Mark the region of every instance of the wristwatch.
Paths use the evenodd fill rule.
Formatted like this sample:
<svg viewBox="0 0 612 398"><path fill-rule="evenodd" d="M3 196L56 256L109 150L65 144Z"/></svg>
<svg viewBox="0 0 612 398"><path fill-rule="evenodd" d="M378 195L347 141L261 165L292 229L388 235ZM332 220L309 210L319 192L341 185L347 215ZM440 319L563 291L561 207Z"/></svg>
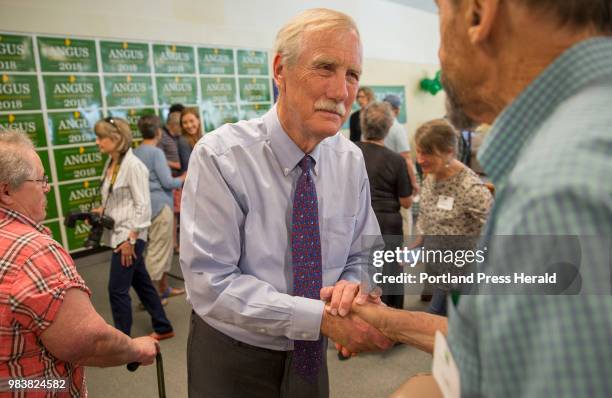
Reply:
<svg viewBox="0 0 612 398"><path fill-rule="evenodd" d="M129 244L133 246L136 244L136 239L129 237L128 240Z"/></svg>

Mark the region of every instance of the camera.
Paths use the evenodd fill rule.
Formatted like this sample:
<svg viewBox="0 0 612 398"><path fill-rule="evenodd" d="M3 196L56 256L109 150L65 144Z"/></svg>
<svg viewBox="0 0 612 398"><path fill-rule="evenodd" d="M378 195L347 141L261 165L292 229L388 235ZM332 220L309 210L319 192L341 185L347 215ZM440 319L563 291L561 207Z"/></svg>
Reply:
<svg viewBox="0 0 612 398"><path fill-rule="evenodd" d="M84 247L89 248L95 248L99 247L104 228L111 230L114 228L114 221L111 217L92 212L74 212L76 213L71 213L65 218L64 223L65 227L74 228L77 220L86 221L91 227L90 232L84 244Z"/></svg>

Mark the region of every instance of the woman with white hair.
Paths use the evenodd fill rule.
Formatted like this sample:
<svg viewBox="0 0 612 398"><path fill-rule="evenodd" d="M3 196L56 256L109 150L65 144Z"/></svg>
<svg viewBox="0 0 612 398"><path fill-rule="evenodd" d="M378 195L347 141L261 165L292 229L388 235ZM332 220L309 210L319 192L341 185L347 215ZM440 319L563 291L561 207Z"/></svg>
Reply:
<svg viewBox="0 0 612 398"><path fill-rule="evenodd" d="M96 210L114 219L114 228L110 231L105 228L101 244L111 247L113 251L111 262L109 285L109 293L112 313L115 327L130 336L132 321L131 299L129 293L130 285L134 288L145 308L151 316L154 331L150 336L158 340L174 337L172 326L167 318L156 290L146 269L143 254L147 238L147 231L150 224L151 208L147 168L133 153L131 147L132 135L128 122L122 119L109 117L97 122L94 128L97 144L101 152L110 155L104 170L101 189L103 206Z"/></svg>

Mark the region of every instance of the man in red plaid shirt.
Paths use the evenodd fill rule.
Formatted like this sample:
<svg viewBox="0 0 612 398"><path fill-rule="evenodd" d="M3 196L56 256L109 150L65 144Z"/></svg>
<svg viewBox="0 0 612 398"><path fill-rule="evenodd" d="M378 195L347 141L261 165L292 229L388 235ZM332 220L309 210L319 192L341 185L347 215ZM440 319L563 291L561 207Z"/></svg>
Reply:
<svg viewBox="0 0 612 398"><path fill-rule="evenodd" d="M151 364L159 348L158 343L148 336L132 339L106 323L93 307L89 299L90 291L78 273L70 256L50 235L49 230L40 224L45 219L46 195L50 189L42 164L31 142L25 135L15 132L0 132L0 397L47 397L52 396L87 397L83 366L114 366L132 362ZM58 390L50 389L47 383L55 381Z"/></svg>

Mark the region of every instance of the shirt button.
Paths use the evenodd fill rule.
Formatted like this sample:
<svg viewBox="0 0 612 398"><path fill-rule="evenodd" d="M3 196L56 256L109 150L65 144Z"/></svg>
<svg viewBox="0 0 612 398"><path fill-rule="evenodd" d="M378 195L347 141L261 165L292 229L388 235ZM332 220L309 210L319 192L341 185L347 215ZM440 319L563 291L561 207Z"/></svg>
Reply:
<svg viewBox="0 0 612 398"><path fill-rule="evenodd" d="M266 331L266 329L262 328L260 328L259 331L261 333L265 333Z"/></svg>
<svg viewBox="0 0 612 398"><path fill-rule="evenodd" d="M305 339L309 337L309 334L307 333L302 333L301 337L302 335L302 339L303 338Z"/></svg>

